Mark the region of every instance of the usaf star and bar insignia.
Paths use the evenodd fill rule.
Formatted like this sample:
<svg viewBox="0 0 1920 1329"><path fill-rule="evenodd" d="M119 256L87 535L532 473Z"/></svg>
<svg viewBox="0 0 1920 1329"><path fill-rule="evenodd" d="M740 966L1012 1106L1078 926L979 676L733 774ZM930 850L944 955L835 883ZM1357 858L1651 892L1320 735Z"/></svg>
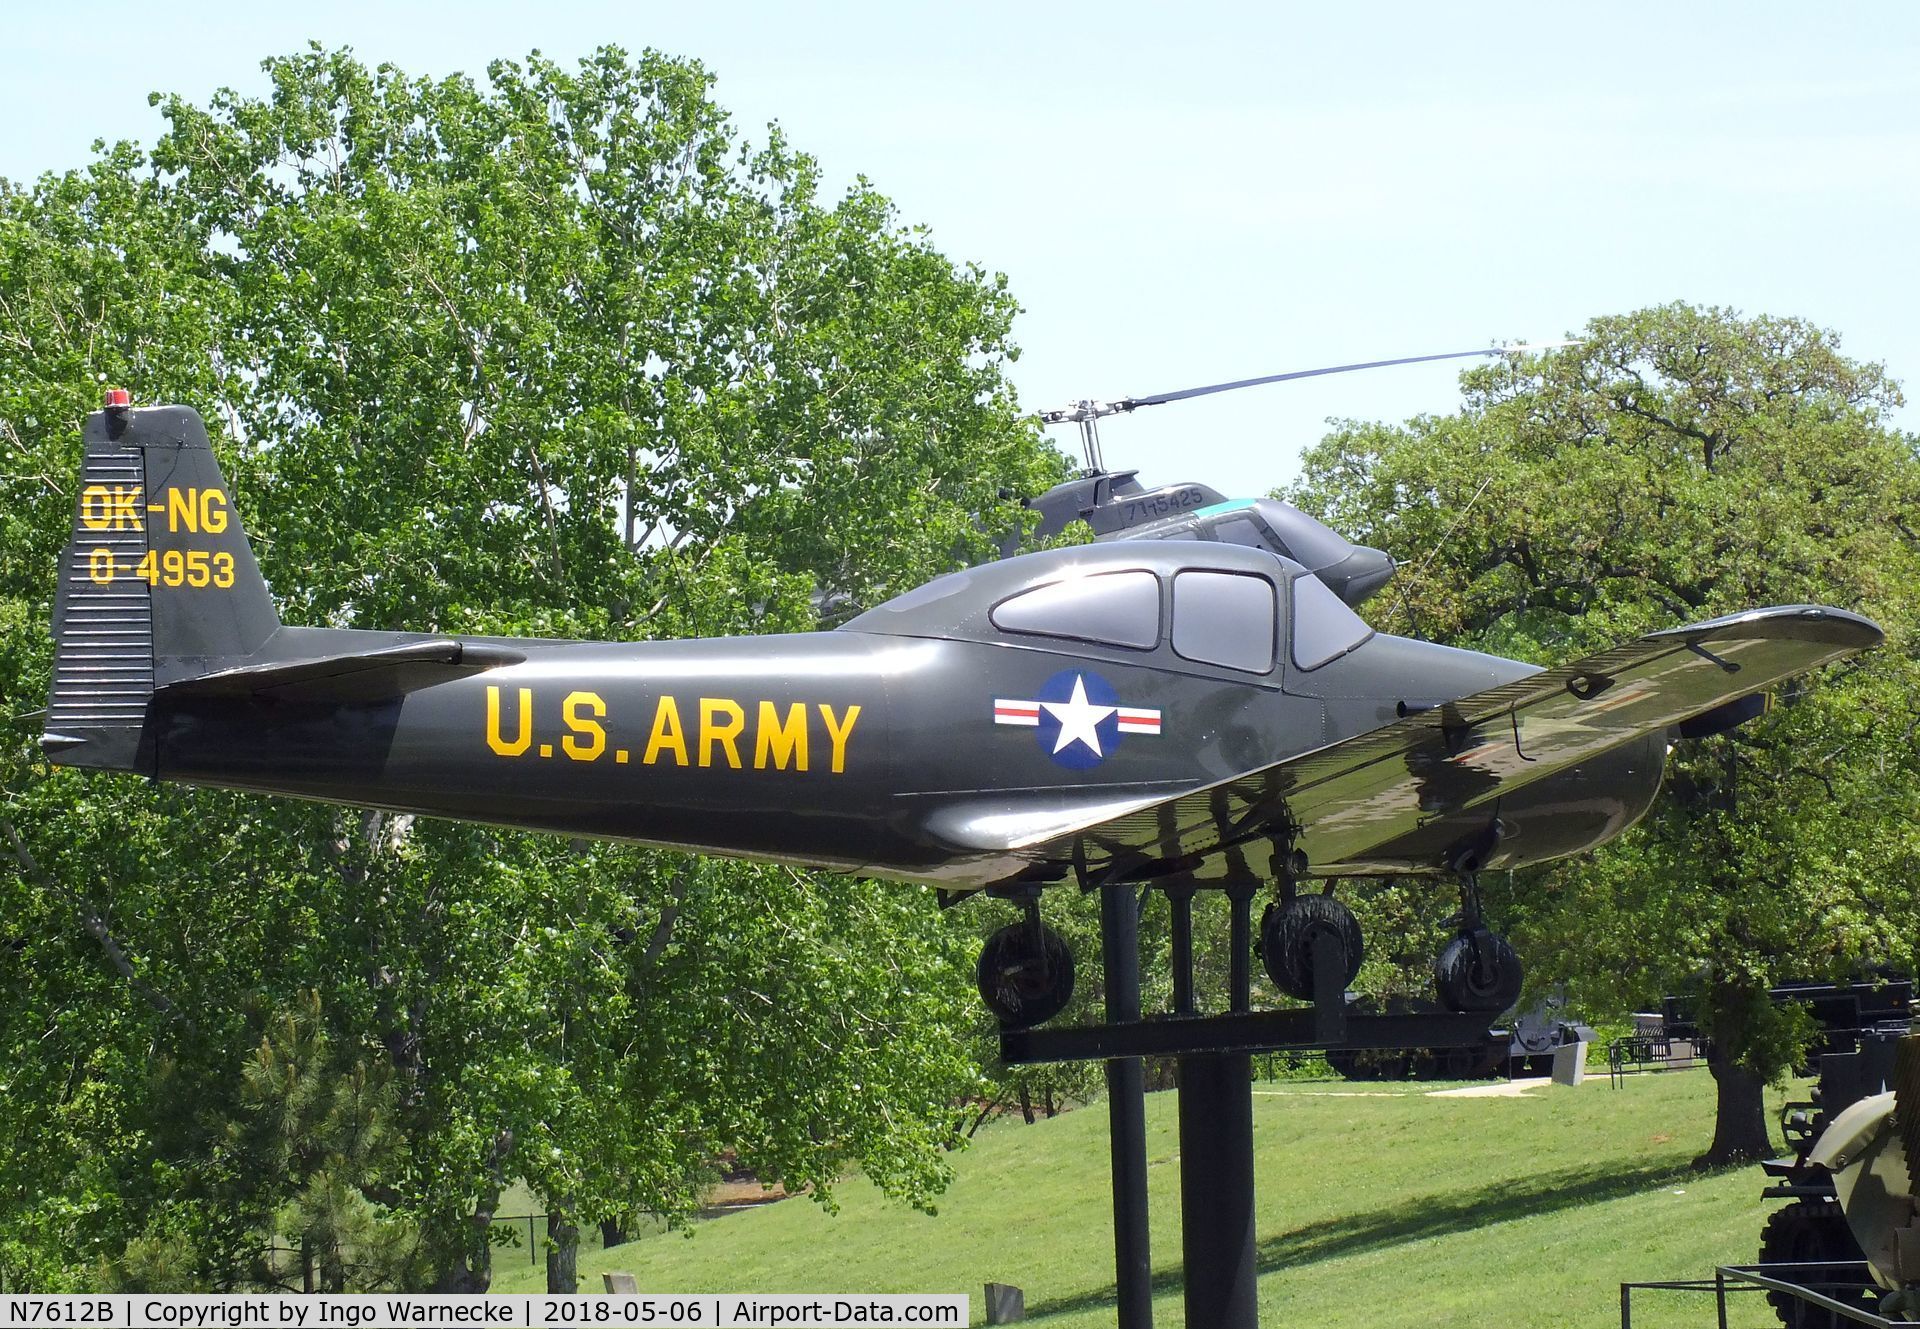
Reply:
<svg viewBox="0 0 1920 1329"><path fill-rule="evenodd" d="M1055 761L1072 769L1088 769L1101 763L1115 750L1123 734L1158 736L1162 729L1160 710L1121 706L1116 690L1100 675L1080 670L1065 670L1050 677L1031 699L994 698L994 724L1037 729L1040 748Z"/></svg>

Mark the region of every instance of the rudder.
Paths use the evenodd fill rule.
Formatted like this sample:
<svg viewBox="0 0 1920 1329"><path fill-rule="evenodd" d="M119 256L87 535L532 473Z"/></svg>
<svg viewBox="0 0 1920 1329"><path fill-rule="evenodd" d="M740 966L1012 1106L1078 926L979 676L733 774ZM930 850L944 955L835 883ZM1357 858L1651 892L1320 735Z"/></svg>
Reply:
<svg viewBox="0 0 1920 1329"><path fill-rule="evenodd" d="M61 556L53 625L56 658L42 744L55 763L153 772L152 747L141 742L154 687L236 663L254 654L280 624L197 412L183 406L140 409L112 408L89 415L84 432L84 460L71 540Z"/></svg>

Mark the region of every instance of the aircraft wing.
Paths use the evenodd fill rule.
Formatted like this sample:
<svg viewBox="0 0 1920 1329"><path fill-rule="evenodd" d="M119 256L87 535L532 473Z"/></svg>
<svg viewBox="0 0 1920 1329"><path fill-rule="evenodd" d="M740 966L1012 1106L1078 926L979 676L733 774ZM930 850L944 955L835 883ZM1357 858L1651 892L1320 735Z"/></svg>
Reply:
<svg viewBox="0 0 1920 1329"><path fill-rule="evenodd" d="M1040 828L1011 822L995 850L1036 860L1074 863L1087 879L1139 880L1184 872L1204 880L1269 867L1274 839L1297 827L1294 843L1318 872L1416 829L1427 820L1492 807L1501 795L1812 669L1877 645L1884 636L1872 621L1845 611L1811 605L1756 610L1650 634L1625 645L1405 717L1389 725L1196 790L1148 800L1095 819Z"/></svg>

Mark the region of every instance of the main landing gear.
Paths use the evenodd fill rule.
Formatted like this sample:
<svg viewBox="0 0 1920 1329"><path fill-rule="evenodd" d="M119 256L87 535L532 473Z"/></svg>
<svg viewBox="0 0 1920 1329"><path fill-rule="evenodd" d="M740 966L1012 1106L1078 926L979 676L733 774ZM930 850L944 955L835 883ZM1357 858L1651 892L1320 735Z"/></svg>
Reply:
<svg viewBox="0 0 1920 1329"><path fill-rule="evenodd" d="M976 983L983 1002L1004 1027L1019 1029L1041 1024L1059 1013L1070 1001L1074 988L1074 961L1063 936L1041 922L1037 897L1024 900L1024 919L993 932L984 945L976 967Z"/></svg>
<svg viewBox="0 0 1920 1329"><path fill-rule="evenodd" d="M1273 984L1289 996L1307 1001L1315 997L1315 940L1322 935L1331 935L1338 944L1340 988L1344 990L1356 977L1365 955L1360 925L1348 907L1329 894L1291 895L1266 909L1261 920L1256 950Z"/></svg>
<svg viewBox="0 0 1920 1329"><path fill-rule="evenodd" d="M1074 957L1061 934L1041 922L1037 891L1022 900L1024 919L993 932L983 947L976 968L976 983L983 1002L1004 1027L1017 1030L1041 1024L1062 1012L1074 992ZM1366 954L1361 927L1349 908L1330 894L1295 894L1290 880L1282 883L1283 898L1265 909L1254 950L1275 986L1290 997L1310 1001L1316 998L1316 961L1332 957L1341 991L1353 984ZM1485 925L1474 873L1461 872L1462 909L1451 921L1456 930L1437 955L1433 965L1436 996L1446 1010L1464 1014L1496 1014L1510 1008L1520 995L1525 971L1512 945Z"/></svg>
<svg viewBox="0 0 1920 1329"><path fill-rule="evenodd" d="M1329 934L1335 941L1342 990L1354 981L1364 958L1364 939L1352 911L1328 894L1299 895L1283 882L1284 899L1268 907L1261 921L1258 953L1270 978L1283 993L1302 1000L1314 999L1316 938ZM1459 1013L1498 1013L1511 1007L1520 995L1525 970L1511 945L1484 924L1475 875L1467 871L1462 874L1462 908L1452 921L1457 930L1442 948L1434 962L1435 993L1444 1008Z"/></svg>

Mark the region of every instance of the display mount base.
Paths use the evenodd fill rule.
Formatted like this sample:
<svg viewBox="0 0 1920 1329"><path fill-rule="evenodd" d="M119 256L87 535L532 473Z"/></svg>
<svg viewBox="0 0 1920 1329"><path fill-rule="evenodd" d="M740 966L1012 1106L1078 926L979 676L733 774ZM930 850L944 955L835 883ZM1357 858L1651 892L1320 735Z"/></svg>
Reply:
<svg viewBox="0 0 1920 1329"><path fill-rule="evenodd" d="M1314 941L1315 1001L1308 1009L1250 1011L1250 889L1228 889L1233 915L1229 1013L1194 1014L1191 933L1192 888L1167 890L1172 905L1175 1015L1140 1018L1136 902L1130 889L1110 887L1101 905L1109 1023L1091 1026L1001 1030L1000 1055L1008 1065L1097 1060L1108 1063L1119 1329L1151 1329L1151 1262L1148 1254L1142 1057L1178 1058L1186 1322L1216 1329L1257 1329L1251 1054L1268 1052L1478 1046L1488 1038L1487 1016L1454 1014L1350 1015L1340 981L1345 959L1331 933Z"/></svg>

